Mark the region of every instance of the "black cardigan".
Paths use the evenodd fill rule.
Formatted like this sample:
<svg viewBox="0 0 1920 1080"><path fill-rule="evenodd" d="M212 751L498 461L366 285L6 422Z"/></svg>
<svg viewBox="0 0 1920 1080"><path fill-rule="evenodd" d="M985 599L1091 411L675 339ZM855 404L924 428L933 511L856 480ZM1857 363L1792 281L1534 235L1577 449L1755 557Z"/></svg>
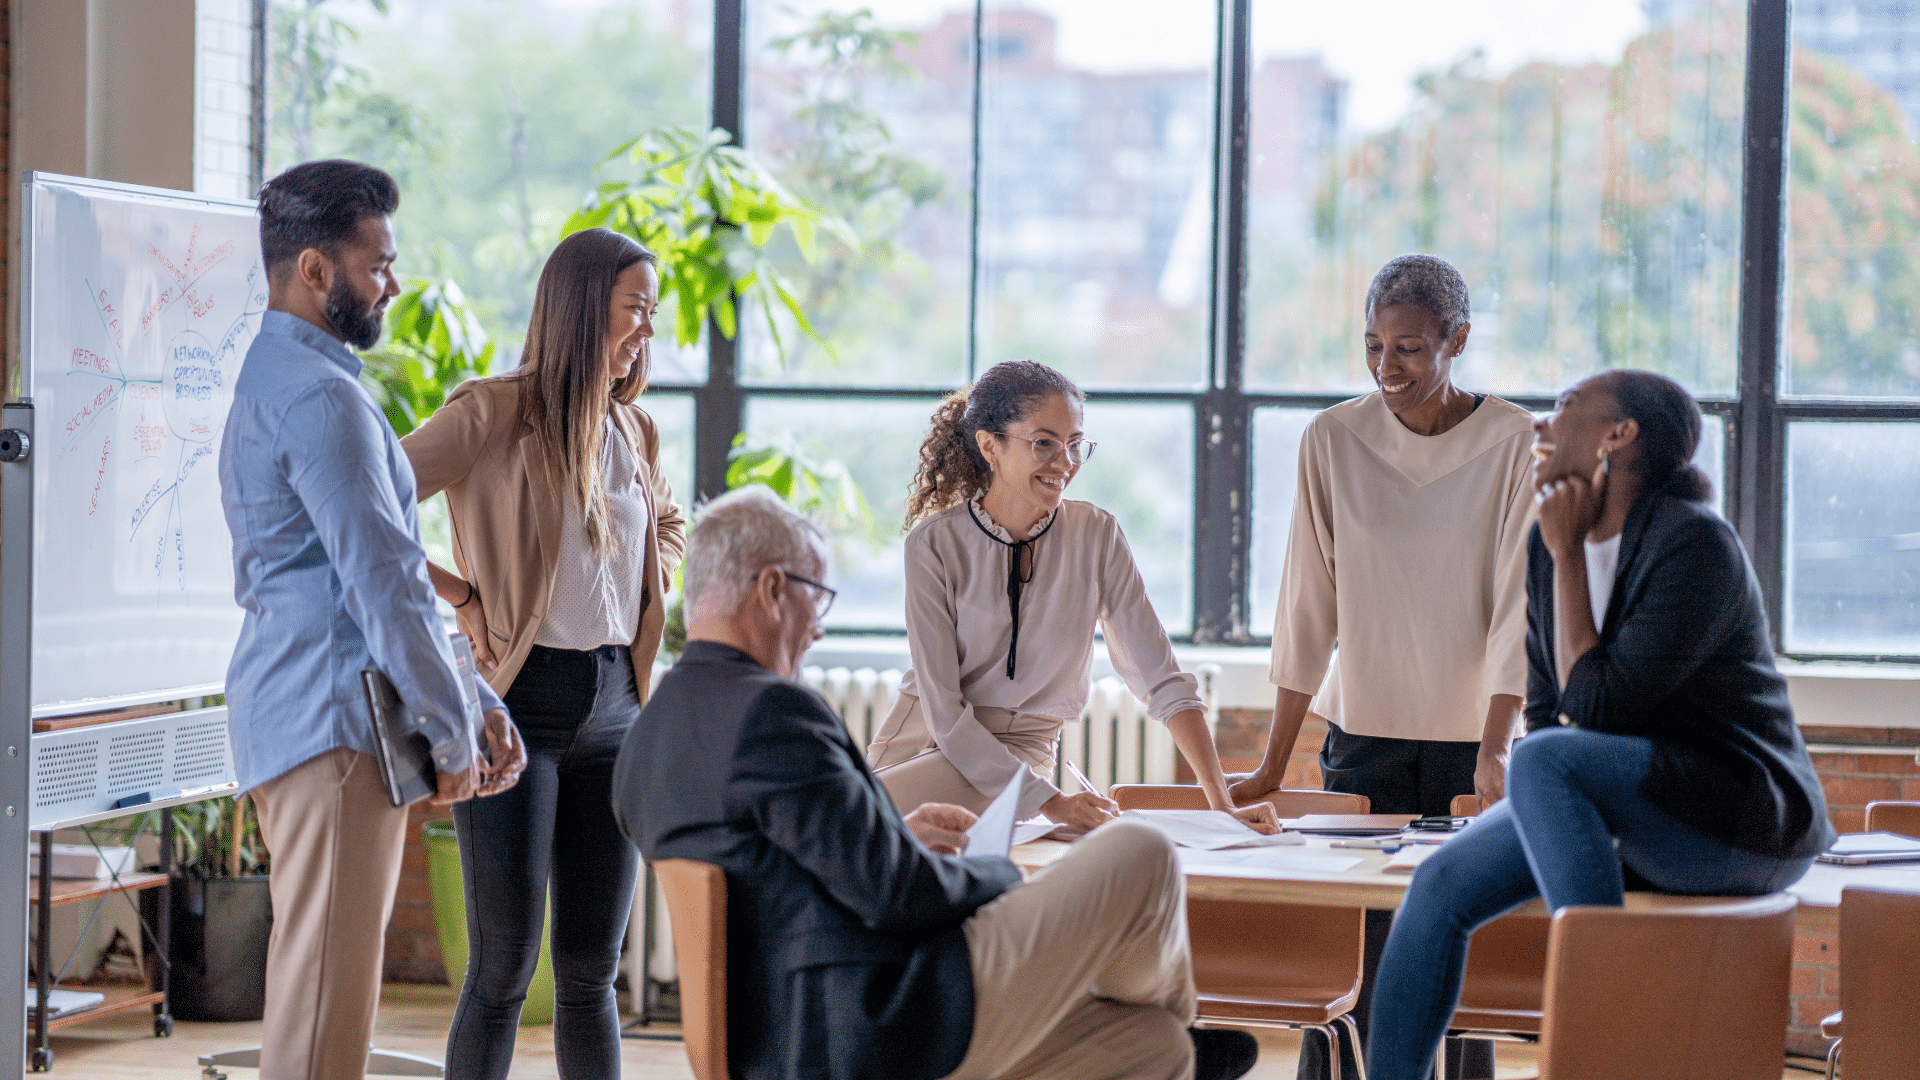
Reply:
<svg viewBox="0 0 1920 1080"><path fill-rule="evenodd" d="M1704 505L1656 491L1644 493L1634 502L1623 530L1617 573L1599 643L1574 663L1564 694L1558 690L1554 649L1554 562L1535 526L1529 541L1527 650L1529 662L1528 731L1567 722L1588 730L1644 736L1654 741L1653 765L1639 790L1653 805L1737 848L1774 856L1807 856L1825 850L1834 838L1820 784L1793 717L1784 680L1775 667L1760 592L1740 540L1726 522Z"/></svg>
<svg viewBox="0 0 1920 1080"><path fill-rule="evenodd" d="M624 741L614 769L613 810L623 830L647 859L686 858L717 864L727 873L728 1072L752 1080L880 1077L933 1080L955 1070L970 1043L974 1010L970 955L961 925L975 910L1021 880L1019 870L1005 858L960 858L933 854L911 834L840 721L816 693L769 672L744 653L719 643L694 641L661 681Z"/></svg>

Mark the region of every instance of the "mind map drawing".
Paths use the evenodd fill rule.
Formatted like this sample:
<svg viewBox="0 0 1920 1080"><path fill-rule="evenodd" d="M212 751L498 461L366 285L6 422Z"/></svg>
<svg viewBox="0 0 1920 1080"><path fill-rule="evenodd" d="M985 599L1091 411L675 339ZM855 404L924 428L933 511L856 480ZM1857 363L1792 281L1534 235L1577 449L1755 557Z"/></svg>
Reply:
<svg viewBox="0 0 1920 1080"><path fill-rule="evenodd" d="M211 288L214 272L237 273L235 242L203 244L201 226L194 224L182 249L169 251L152 242L145 244L143 267L151 272L129 280L159 288L150 298L119 295L102 283L81 278L99 327L87 340L55 345L67 358L63 378L85 389L56 428L63 471L70 454L91 466L91 494L86 503L87 517L110 528L114 540L132 546L158 589L186 590L191 523L183 510L183 494L191 483L213 483L212 461L241 361L257 330L268 299L257 256L244 273L244 291ZM118 491L119 513L101 500L111 478L136 479L138 489ZM129 318L129 304L138 304L137 316ZM98 522L102 513L118 520Z"/></svg>

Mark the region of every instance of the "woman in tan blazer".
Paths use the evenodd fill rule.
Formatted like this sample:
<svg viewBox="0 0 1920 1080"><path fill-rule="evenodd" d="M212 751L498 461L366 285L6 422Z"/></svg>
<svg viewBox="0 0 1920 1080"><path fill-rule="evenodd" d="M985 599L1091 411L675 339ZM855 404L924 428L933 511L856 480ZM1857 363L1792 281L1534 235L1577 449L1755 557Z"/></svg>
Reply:
<svg viewBox="0 0 1920 1080"><path fill-rule="evenodd" d="M453 606L491 685L505 698L528 746L529 764L519 785L501 796L460 805L454 812L464 871L470 951L467 971L449 1036L446 1076L459 1080L507 1076L521 1007L536 964L551 881L556 1056L562 1078L619 1077L619 1027L613 984L639 861L611 813L612 768L621 740L644 703L665 620L663 594L685 547L685 526L659 465L657 428L635 401L645 387L659 282L654 255L625 236L597 228L569 236L551 255L539 280L521 368L510 374L463 383L431 418L403 441L424 498L447 492L458 574L430 565L436 591Z"/></svg>

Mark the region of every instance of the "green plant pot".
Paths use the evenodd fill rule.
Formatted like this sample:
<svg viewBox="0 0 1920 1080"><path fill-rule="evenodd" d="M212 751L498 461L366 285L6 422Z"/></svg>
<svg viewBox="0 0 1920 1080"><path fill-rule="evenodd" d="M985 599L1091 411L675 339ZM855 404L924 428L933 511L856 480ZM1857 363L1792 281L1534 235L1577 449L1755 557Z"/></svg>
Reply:
<svg viewBox="0 0 1920 1080"><path fill-rule="evenodd" d="M435 925L449 985L457 990L463 985L469 951L462 867L455 828L451 821L429 821L422 826L422 836L428 852L430 889ZM553 1019L555 990L550 951L551 907L544 913L540 957L519 1019L522 1025L550 1024Z"/></svg>

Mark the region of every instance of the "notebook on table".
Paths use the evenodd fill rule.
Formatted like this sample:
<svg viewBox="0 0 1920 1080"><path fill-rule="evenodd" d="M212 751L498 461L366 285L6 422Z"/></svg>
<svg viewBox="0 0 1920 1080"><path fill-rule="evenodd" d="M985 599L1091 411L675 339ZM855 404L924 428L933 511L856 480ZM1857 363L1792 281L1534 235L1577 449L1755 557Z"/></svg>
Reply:
<svg viewBox="0 0 1920 1080"><path fill-rule="evenodd" d="M418 718L406 708L391 680L377 669L366 669L361 674L376 738L374 744L384 786L393 807L404 807L432 795L437 789L437 774L432 760L431 743ZM456 663L456 680L461 692L463 710L469 729L478 739L483 723L476 680L477 676L470 643L463 634L448 635Z"/></svg>
<svg viewBox="0 0 1920 1080"><path fill-rule="evenodd" d="M1842 835L1828 851L1817 856L1817 861L1828 864L1855 866L1910 862L1920 862L1920 839L1884 831L1879 832Z"/></svg>

